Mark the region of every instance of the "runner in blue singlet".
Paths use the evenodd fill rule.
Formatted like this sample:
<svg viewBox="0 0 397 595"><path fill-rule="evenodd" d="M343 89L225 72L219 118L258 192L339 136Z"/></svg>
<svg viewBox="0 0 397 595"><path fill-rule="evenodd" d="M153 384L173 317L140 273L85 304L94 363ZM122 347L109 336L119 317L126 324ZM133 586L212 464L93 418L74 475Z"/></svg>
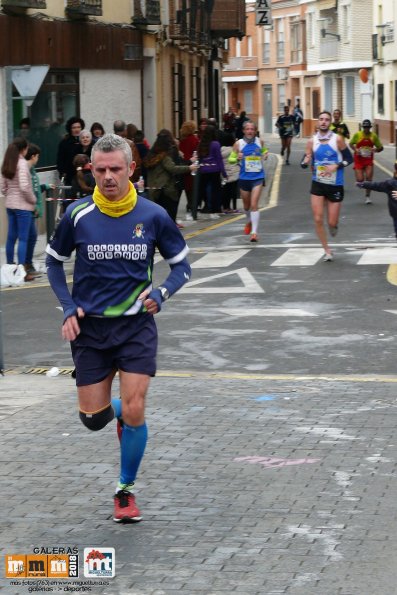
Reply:
<svg viewBox="0 0 397 595"><path fill-rule="evenodd" d="M229 158L229 162L232 163L239 161L240 165L239 187L244 209L246 216L246 224L243 231L247 235L251 234L250 239L251 242L257 242L258 238L257 234L260 216L258 205L261 192L265 177L265 173L263 165L263 159L267 159L268 150L262 146L260 139L256 135L257 129L255 123L248 121L243 124L243 138L237 141Z"/></svg>
<svg viewBox="0 0 397 595"><path fill-rule="evenodd" d="M343 168L352 163L352 156L342 136L336 134L330 130L331 114L325 110L319 114L318 125L318 130L308 142L305 154L300 165L305 168L312 163L311 205L317 234L325 251L323 261L332 261L333 257L327 241L327 236L323 221L325 211L327 215L328 225L331 236L336 236L341 205L344 195L344 175Z"/></svg>

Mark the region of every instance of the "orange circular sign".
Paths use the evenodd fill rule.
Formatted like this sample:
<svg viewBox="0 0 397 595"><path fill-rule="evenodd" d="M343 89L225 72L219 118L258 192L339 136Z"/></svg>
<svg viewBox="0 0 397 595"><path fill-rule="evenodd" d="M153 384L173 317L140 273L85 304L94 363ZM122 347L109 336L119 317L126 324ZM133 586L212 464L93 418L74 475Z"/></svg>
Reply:
<svg viewBox="0 0 397 595"><path fill-rule="evenodd" d="M360 79L363 83L367 83L369 79L368 74L368 73L367 69L363 68L359 70L359 75Z"/></svg>

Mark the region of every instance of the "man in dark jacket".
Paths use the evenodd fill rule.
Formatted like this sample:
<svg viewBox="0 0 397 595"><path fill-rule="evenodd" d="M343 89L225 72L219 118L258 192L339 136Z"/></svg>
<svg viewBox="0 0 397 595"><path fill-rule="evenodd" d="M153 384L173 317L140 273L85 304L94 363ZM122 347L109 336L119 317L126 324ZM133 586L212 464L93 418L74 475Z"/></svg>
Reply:
<svg viewBox="0 0 397 595"><path fill-rule="evenodd" d="M66 128L67 134L60 142L58 147L57 162L57 168L60 178L64 178L64 185L71 185L72 179L75 173L73 162L75 155L79 153L79 134L85 127L85 121L78 117L70 117L66 123Z"/></svg>

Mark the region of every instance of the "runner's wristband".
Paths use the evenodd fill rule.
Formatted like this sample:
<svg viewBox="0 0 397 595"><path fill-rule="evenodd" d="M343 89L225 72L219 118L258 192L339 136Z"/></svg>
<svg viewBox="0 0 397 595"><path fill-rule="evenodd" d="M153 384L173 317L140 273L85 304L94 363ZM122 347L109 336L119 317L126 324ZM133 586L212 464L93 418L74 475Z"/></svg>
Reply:
<svg viewBox="0 0 397 595"><path fill-rule="evenodd" d="M301 160L300 165L303 169L306 169L308 167L308 163L305 163L305 160L307 156L308 155L304 154Z"/></svg>

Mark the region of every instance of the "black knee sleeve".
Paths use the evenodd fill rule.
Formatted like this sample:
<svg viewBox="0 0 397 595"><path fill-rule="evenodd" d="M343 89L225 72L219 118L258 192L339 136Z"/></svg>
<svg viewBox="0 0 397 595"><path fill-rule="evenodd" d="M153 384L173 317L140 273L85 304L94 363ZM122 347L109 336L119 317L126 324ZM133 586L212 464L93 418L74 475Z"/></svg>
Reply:
<svg viewBox="0 0 397 595"><path fill-rule="evenodd" d="M83 424L89 429L93 431L97 431L103 429L109 422L113 420L114 416L114 411L110 403L109 406L97 412L88 413L80 411L79 416Z"/></svg>

